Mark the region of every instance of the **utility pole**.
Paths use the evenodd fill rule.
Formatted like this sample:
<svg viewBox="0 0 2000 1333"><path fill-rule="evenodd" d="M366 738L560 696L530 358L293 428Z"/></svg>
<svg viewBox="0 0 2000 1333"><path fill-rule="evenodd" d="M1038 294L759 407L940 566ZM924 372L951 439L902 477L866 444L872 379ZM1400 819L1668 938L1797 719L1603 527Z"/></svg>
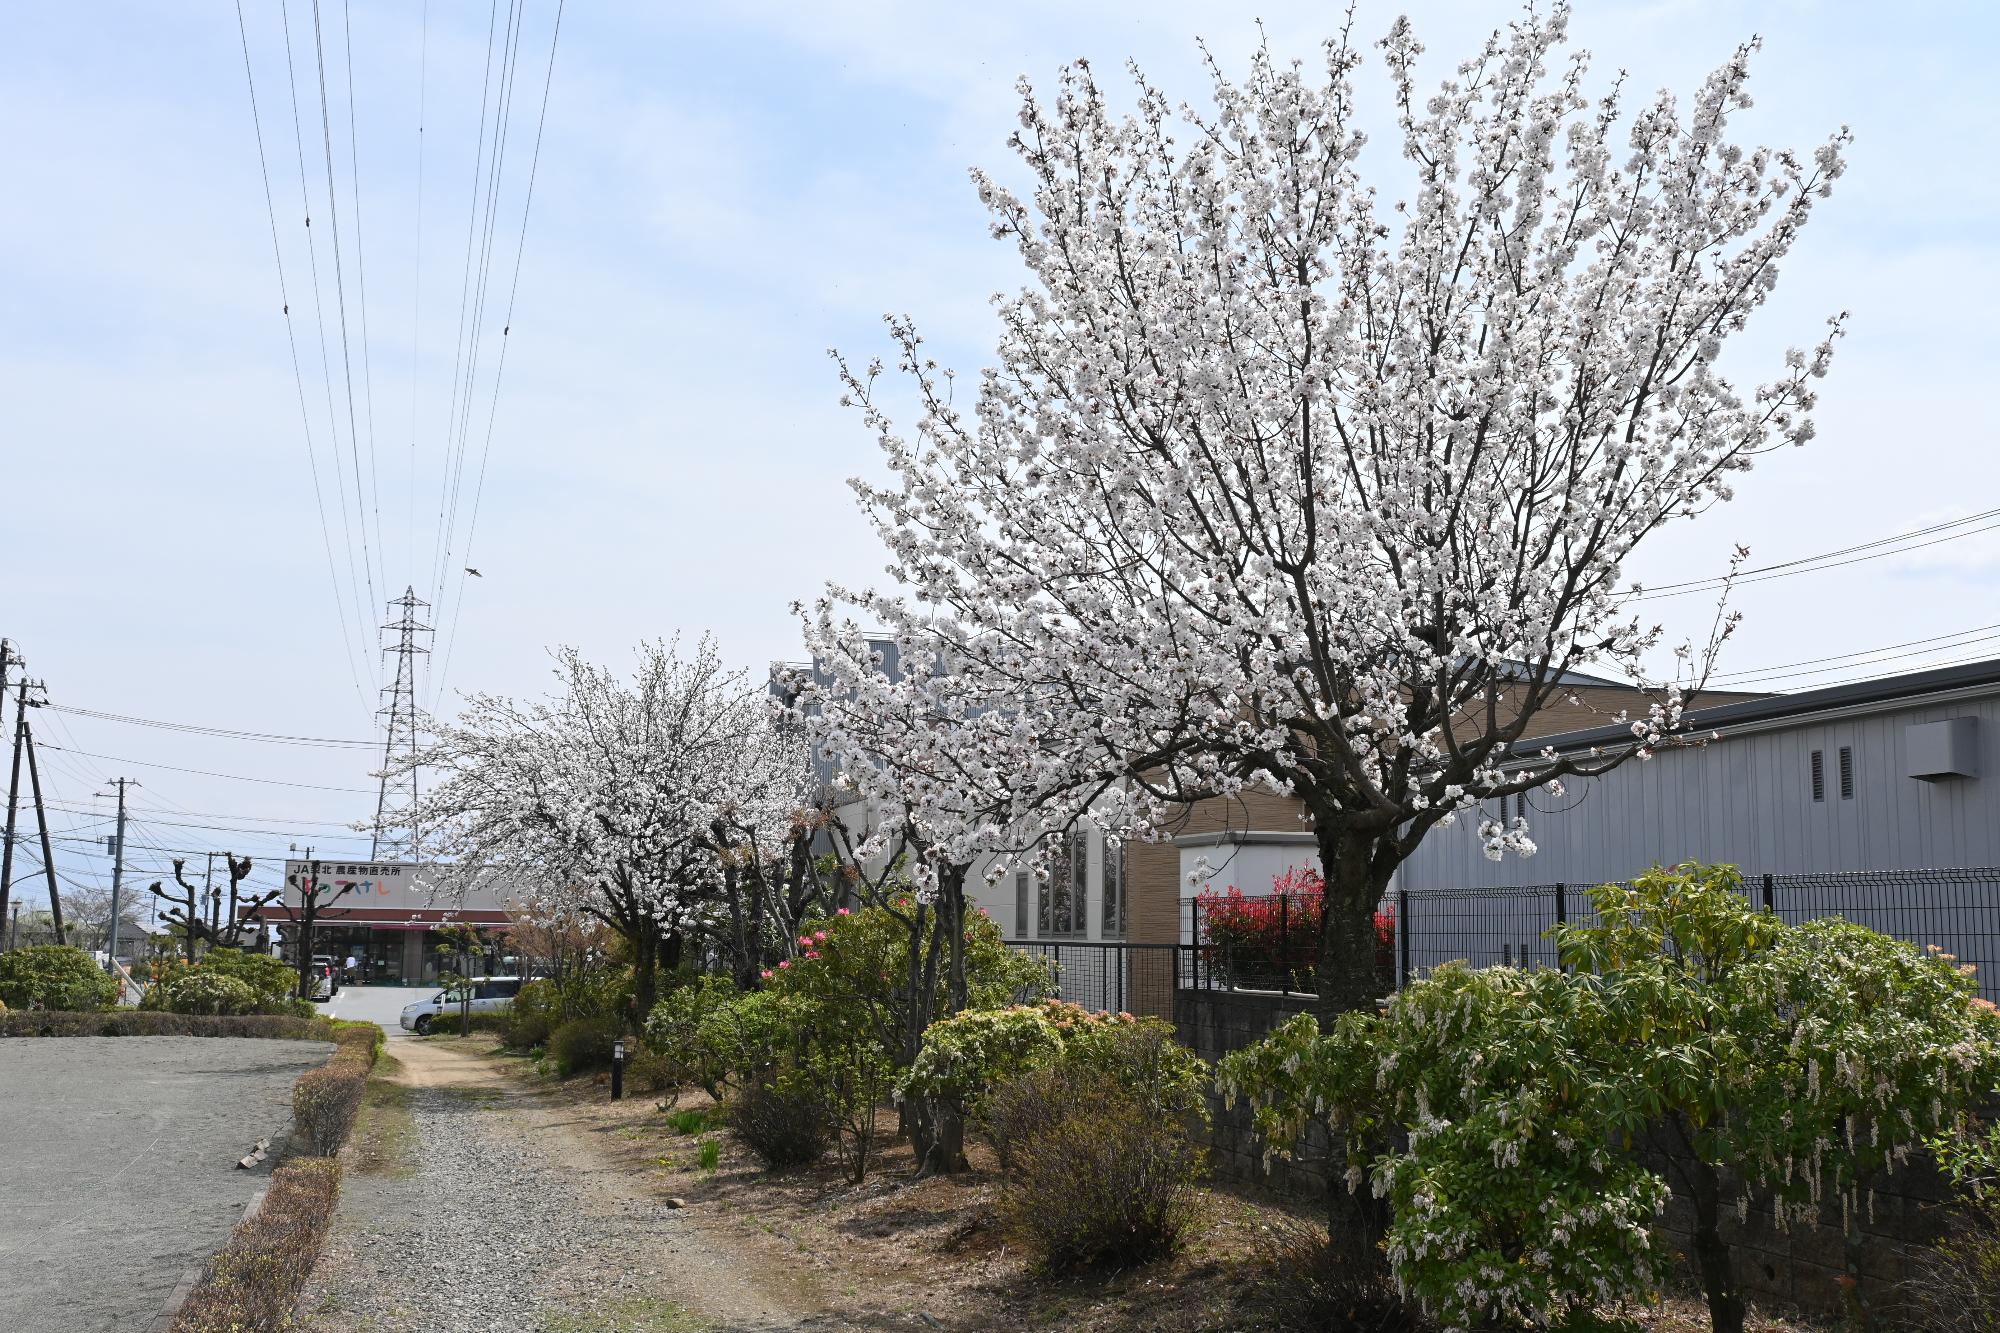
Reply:
<svg viewBox="0 0 2000 1333"><path fill-rule="evenodd" d="M6 918L12 879L12 865L17 826L19 781L25 737L28 683L24 677L19 683L16 710L16 718L4 835L4 850L0 850L0 919Z"/></svg>
<svg viewBox="0 0 2000 1333"><path fill-rule="evenodd" d="M59 945L66 943L65 932L46 808L39 776L35 744L31 729L23 718L23 723L31 787L35 804L43 864L48 891L55 943Z"/></svg>
<svg viewBox="0 0 2000 1333"><path fill-rule="evenodd" d="M116 952L119 936L123 853L126 825L126 790L129 785L140 785L136 781L120 777L110 780L116 785L118 803L114 852L111 910L107 948L107 969L115 974L117 969Z"/></svg>
<svg viewBox="0 0 2000 1333"><path fill-rule="evenodd" d="M211 851L206 854L206 865L204 883L204 893L207 900L207 916L211 941L215 940L218 926L218 908L219 896L213 886L213 860L215 853Z"/></svg>

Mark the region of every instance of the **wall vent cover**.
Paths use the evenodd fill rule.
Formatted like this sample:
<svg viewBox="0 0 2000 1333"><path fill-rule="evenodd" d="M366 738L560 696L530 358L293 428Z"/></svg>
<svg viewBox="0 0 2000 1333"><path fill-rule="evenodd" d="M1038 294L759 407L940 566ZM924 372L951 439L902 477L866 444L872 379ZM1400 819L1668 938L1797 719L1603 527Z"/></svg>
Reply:
<svg viewBox="0 0 2000 1333"><path fill-rule="evenodd" d="M1905 775L1915 779L1933 782L1957 778L1978 777L1978 717L1966 716L1935 722L1911 724L1904 729Z"/></svg>

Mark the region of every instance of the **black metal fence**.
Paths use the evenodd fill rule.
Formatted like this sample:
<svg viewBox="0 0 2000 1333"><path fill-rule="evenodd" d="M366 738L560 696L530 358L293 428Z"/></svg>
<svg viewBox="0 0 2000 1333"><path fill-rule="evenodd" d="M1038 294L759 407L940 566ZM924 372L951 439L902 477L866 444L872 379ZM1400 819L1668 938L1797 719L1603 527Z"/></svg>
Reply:
<svg viewBox="0 0 2000 1333"><path fill-rule="evenodd" d="M1051 940L1047 941L1008 941L1008 947L1050 964L1059 997L1094 1011L1123 1012L1172 1020L1174 992L1183 985L1181 947L1171 944L1142 944Z"/></svg>
<svg viewBox="0 0 2000 1333"><path fill-rule="evenodd" d="M1975 968L1982 997L2000 1003L2000 866L1892 871L1746 875L1743 888L1750 901L1791 923L1836 916L1918 945L1933 945ZM1504 889L1410 889L1391 896L1401 926L1397 934L1397 976L1417 976L1444 961L1462 959L1474 965L1555 966L1556 948L1545 932L1568 921L1595 922L1595 911L1583 885L1557 883Z"/></svg>
<svg viewBox="0 0 2000 1333"><path fill-rule="evenodd" d="M1312 994L1321 921L1317 896L1272 897L1190 902L1183 945L1034 941L1009 944L1053 963L1062 996L1091 1008L1171 1017L1174 989L1230 989ZM1752 903L1794 923L1835 915L1921 946L1934 945L1975 969L1981 996L2000 1004L2000 866L1897 871L1746 875L1743 890ZM1550 930L1561 923L1595 921L1586 885L1553 883L1505 888L1398 889L1379 905L1376 921L1376 977L1384 995L1446 961L1463 960L1474 965L1555 966L1558 961Z"/></svg>

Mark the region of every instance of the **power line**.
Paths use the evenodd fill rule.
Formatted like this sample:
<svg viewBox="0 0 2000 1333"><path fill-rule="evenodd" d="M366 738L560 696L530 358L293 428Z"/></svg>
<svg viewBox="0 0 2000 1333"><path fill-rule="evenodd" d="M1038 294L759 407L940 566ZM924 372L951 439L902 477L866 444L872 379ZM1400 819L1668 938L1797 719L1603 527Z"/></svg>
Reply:
<svg viewBox="0 0 2000 1333"><path fill-rule="evenodd" d="M420 46L420 81L417 126L416 218L414 237L413 313L411 348L411 397L408 500L405 535L406 556L412 575L416 556L415 509L417 488L420 363L421 334L424 176L424 124L427 95L428 47L428 0L423 0Z"/></svg>
<svg viewBox="0 0 2000 1333"><path fill-rule="evenodd" d="M482 341L481 332L489 286L500 191L511 124L511 106L524 13L520 0L510 0L507 27L501 39L500 87L495 99L493 151L488 159L483 212L476 173L472 217L469 221L467 279L472 278L471 233L476 229L480 234L477 283L472 283L470 321L462 326L464 341L464 370L462 382L455 379L452 422L448 423L447 452L448 505L444 509L442 556L437 567L433 603L442 604L451 565Z"/></svg>
<svg viewBox="0 0 2000 1333"><path fill-rule="evenodd" d="M365 699L355 663L355 647L331 547L331 543L303 379L289 307L289 299L261 121L254 84L254 76L241 0L237 0L236 7L259 162L281 297L281 305L303 427L316 510L350 673L358 697Z"/></svg>
<svg viewBox="0 0 2000 1333"><path fill-rule="evenodd" d="M310 826L337 830L347 828L340 821L315 819L277 820L277 828L254 828L233 824L224 824L155 818L143 821L147 826L202 829L221 832L230 832L274 838L288 837L286 830ZM52 803L49 808L69 813L86 813L77 807ZM239 815L212 815L214 819L256 819L260 817ZM319 834L314 836L365 836L348 829L347 833ZM146 810L136 812L156 815L163 813L156 810Z"/></svg>
<svg viewBox="0 0 2000 1333"><path fill-rule="evenodd" d="M228 780L349 794L370 794L370 790L265 778L184 767L103 754L44 743L39 747L45 751L62 751L122 764L129 764Z"/></svg>
<svg viewBox="0 0 2000 1333"><path fill-rule="evenodd" d="M335 167L331 135L330 103L327 89L324 44L319 0L312 0L313 31L322 117L323 138L336 284L336 293L349 431L348 439L355 484L355 502L362 546L362 566L367 585L370 606L379 604L367 530L368 517L363 494L358 444L359 436L352 381L352 357L344 290L344 266L334 173Z"/></svg>
<svg viewBox="0 0 2000 1333"><path fill-rule="evenodd" d="M305 211L305 228L326 397L333 468L340 508L344 514L347 503L345 481L338 463L340 437L338 415L333 398L333 384L324 318L324 304L317 267L316 244L311 229L311 203L292 42L290 31L288 0L280 0L296 152L299 164L302 205ZM355 571L354 535L343 523L343 540L349 568L348 586L354 605L356 627L368 625L372 617L361 608L362 581ZM372 605L372 574L369 586Z"/></svg>
<svg viewBox="0 0 2000 1333"><path fill-rule="evenodd" d="M1876 540L1758 568L1739 571L1736 575L1660 585L1629 594L1622 600L1633 601L1678 597L1705 591L1717 591L1732 583L1739 585L1828 570L1918 550L1994 530L2000 528L2000 521L1984 522L2000 517L2000 508L1989 511ZM1974 522L1986 525L1959 532L1948 531ZM1910 545L1902 544L1938 533L1949 533Z"/></svg>
<svg viewBox="0 0 2000 1333"><path fill-rule="evenodd" d="M374 741L275 734L173 722L112 713L60 704L47 704L48 708L56 712L94 719L231 739L308 746L373 749Z"/></svg>
<svg viewBox="0 0 2000 1333"><path fill-rule="evenodd" d="M1725 680L1762 679L1831 673L1855 666L1874 664L1853 659L1871 658L1881 661L1933 655L2000 638L2000 624L1994 624L1883 646L1774 666L1719 673L1712 679ZM1846 664L1825 667L1822 671L1796 670L1826 663ZM1895 651L1901 649L1917 649L1909 652Z"/></svg>
<svg viewBox="0 0 2000 1333"><path fill-rule="evenodd" d="M365 242L363 238L362 209L358 161L358 131L356 122L351 31L351 6L348 0L343 0L343 36L348 102L350 140L351 191L354 214L354 230L361 325L361 343L370 449L369 472L371 503L378 561L386 561L387 553L381 534L379 476L372 394L372 373L365 276Z"/></svg>
<svg viewBox="0 0 2000 1333"><path fill-rule="evenodd" d="M465 538L465 553L469 560L483 496L483 483L490 455L500 390L518 291L525 241L546 121L546 116L565 0L558 0L528 179L525 192L515 261L503 326L499 357L495 370L489 416L475 489L474 503ZM446 637L446 648L433 703L440 698L449 673L457 626L462 609L467 575L462 571L458 579L458 591L453 603L451 624Z"/></svg>

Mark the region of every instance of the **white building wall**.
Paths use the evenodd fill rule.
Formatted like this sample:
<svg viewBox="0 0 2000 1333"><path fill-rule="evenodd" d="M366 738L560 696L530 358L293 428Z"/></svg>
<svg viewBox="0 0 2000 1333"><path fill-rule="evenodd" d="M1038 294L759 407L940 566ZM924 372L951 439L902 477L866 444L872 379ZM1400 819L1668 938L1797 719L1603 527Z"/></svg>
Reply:
<svg viewBox="0 0 2000 1333"><path fill-rule="evenodd" d="M1477 843L1477 818L1462 815L1453 827L1433 831L1403 868L1401 882L1411 889L1599 883L1623 879L1650 866L1692 860L1735 864L1748 874L1786 874L2000 865L2000 697L1988 696L1827 716L1731 733L1700 749L1668 749L1646 761L1633 760L1595 781L1570 780L1564 797L1532 796L1527 818L1537 854L1488 862ZM1912 725L1976 717L1978 776L1927 781L1907 776ZM1809 756L1816 749L1824 756L1824 798L1812 799ZM1840 795L1839 753L1844 746L1853 753L1853 796Z"/></svg>

